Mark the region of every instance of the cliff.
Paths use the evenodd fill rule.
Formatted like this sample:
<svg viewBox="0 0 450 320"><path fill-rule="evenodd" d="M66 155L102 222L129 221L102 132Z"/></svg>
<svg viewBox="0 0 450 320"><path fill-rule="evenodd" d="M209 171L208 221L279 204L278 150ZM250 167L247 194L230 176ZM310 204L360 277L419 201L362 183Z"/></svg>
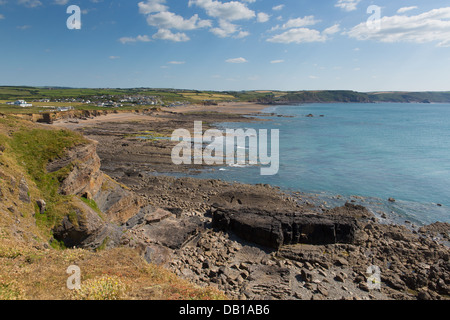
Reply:
<svg viewBox="0 0 450 320"><path fill-rule="evenodd" d="M223 298L223 294L211 288L198 288L167 270L154 264L149 264L144 255L152 257L151 251L142 249L144 242L133 238L124 222L139 213L145 215L146 223L155 221L155 216L160 217L161 212L150 208L134 193L102 173L95 143L71 131L50 129L15 117L0 116L0 300L21 299L100 299L212 299ZM77 291L70 291L66 286L68 276L66 270L69 265L77 265L82 270L82 288ZM150 286L156 289L149 291Z"/></svg>

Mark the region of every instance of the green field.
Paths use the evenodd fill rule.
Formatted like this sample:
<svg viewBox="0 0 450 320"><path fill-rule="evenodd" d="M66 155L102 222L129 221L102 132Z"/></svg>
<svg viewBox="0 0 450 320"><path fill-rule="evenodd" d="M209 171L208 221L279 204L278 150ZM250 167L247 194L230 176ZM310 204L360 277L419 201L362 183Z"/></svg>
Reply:
<svg viewBox="0 0 450 320"><path fill-rule="evenodd" d="M334 102L362 102L366 103L375 102L450 102L450 92L378 92L364 93L352 91L339 90L329 91L325 90L317 91L275 91L271 90L239 91L222 91L224 92L168 89L134 88L130 89L78 88L37 87L0 86L0 113L13 113L24 114L48 112L52 110L44 106L63 107L71 106L78 110L105 110L93 104L87 104L64 102L33 102L33 100L46 99L52 100L78 98L95 101L106 101L110 100L118 102L122 98L129 96L143 96L154 97L165 105L184 103L225 102L231 101L240 102L251 102L269 104L329 103ZM13 101L22 99L33 104L33 108L24 108L6 105L6 101ZM156 105L141 105L137 106L125 103L119 110L132 110L152 108Z"/></svg>

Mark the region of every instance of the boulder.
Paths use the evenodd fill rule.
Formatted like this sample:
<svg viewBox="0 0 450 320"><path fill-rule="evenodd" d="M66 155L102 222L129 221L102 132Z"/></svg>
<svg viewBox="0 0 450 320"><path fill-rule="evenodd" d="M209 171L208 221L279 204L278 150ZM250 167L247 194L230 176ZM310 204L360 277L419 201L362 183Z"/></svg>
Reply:
<svg viewBox="0 0 450 320"><path fill-rule="evenodd" d="M276 249L278 249L283 245L295 244L300 243L318 245L340 243L353 243L357 226L356 221L353 217L332 215L322 215L298 213L276 213L248 208L244 208L239 210L229 209L214 208L212 226L224 231L231 231L243 239L257 244Z"/></svg>
<svg viewBox="0 0 450 320"><path fill-rule="evenodd" d="M164 265L170 261L171 259L171 254L169 249L160 245L155 244L151 244L146 247L143 255L145 260L149 263L157 265Z"/></svg>
<svg viewBox="0 0 450 320"><path fill-rule="evenodd" d="M19 183L19 188L18 186L19 192L19 200L23 202L29 203L31 201L29 195L29 188L26 180L22 177Z"/></svg>
<svg viewBox="0 0 450 320"><path fill-rule="evenodd" d="M36 201L37 206L38 205L40 212L40 214L44 214L46 210L46 202L44 200L40 199Z"/></svg>

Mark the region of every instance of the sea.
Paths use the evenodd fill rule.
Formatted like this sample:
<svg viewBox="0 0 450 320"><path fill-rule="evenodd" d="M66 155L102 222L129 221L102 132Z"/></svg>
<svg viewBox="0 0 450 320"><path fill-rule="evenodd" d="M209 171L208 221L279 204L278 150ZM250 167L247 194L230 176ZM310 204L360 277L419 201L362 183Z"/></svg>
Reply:
<svg viewBox="0 0 450 320"><path fill-rule="evenodd" d="M197 178L212 178L251 184L270 184L290 192L298 192L327 207L342 205L349 201L364 205L376 215L398 223L404 222L419 225L437 222L450 222L450 104L388 103L330 103L295 105L269 106L259 117L265 121L230 123L220 123L216 126L221 129L278 129L280 133L279 149L280 165L278 174L271 176L261 176L259 166L222 166L195 173Z"/></svg>

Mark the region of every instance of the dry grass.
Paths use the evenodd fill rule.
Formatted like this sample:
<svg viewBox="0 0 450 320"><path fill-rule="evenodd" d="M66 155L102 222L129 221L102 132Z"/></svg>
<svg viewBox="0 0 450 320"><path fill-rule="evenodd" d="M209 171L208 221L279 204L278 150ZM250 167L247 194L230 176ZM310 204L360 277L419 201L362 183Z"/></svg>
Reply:
<svg viewBox="0 0 450 320"><path fill-rule="evenodd" d="M201 92L203 93L182 93L182 96L186 98L191 99L198 101L212 100L217 101L231 100L235 99L235 97L227 94L223 94L211 93Z"/></svg>
<svg viewBox="0 0 450 320"><path fill-rule="evenodd" d="M93 300L206 300L226 299L224 294L212 288L201 288L181 279L164 268L146 263L136 250L125 248L114 249L95 253L80 249L72 249L61 251L53 249L38 249L15 245L14 243L2 240L0 244L0 299L57 300L70 300L74 299ZM67 268L72 265L77 265L81 270L81 289L72 291L67 288L66 283L69 276L66 272Z"/></svg>
<svg viewBox="0 0 450 320"><path fill-rule="evenodd" d="M69 201L54 201L60 196L56 194L58 180L43 179L48 175L45 170L46 156L58 156L60 151L82 140L75 136L61 134L61 132L42 129L37 125L10 117L0 117L0 300L50 300L93 299L97 300L112 299L142 300L195 299L224 299L222 292L209 288L201 288L181 279L162 267L148 264L135 249L120 248L95 252L79 249L62 250L51 248L48 244L51 234L51 224L47 223L49 218L49 213L41 215L36 211L36 199L45 199L48 205L52 205L63 214L68 214ZM81 268L81 290L76 292L67 289L67 281L70 275L65 272L71 264ZM18 183L22 178L27 180L30 202L24 202L19 199ZM69 139L67 145L63 143L65 138ZM47 149L51 145L55 149Z"/></svg>

